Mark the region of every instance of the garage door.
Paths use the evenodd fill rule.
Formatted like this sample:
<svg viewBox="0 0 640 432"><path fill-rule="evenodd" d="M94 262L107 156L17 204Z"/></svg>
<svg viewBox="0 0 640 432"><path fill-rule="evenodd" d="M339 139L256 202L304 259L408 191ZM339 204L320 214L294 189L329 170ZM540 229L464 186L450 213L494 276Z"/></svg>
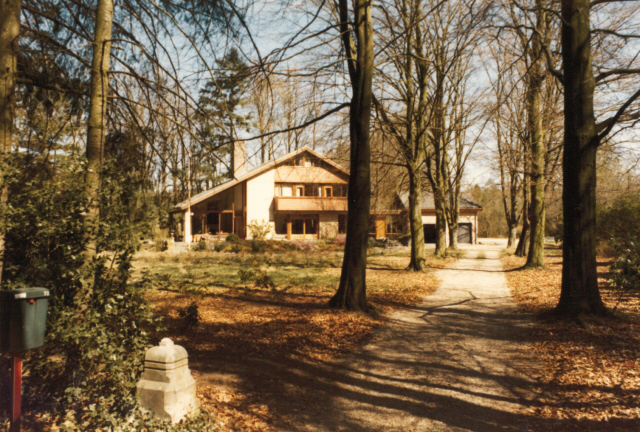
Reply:
<svg viewBox="0 0 640 432"><path fill-rule="evenodd" d="M458 243L472 243L472 224L470 223L463 223L458 225Z"/></svg>
<svg viewBox="0 0 640 432"><path fill-rule="evenodd" d="M437 233L435 224L424 224L423 226L424 238L425 243L431 243L435 244L436 242L436 235Z"/></svg>

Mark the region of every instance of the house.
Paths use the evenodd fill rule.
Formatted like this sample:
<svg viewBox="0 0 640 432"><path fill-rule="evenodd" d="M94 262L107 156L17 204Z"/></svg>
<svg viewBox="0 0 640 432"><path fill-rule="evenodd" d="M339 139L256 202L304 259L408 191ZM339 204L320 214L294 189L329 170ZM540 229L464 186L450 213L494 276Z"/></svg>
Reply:
<svg viewBox="0 0 640 432"><path fill-rule="evenodd" d="M175 206L171 213L182 213L184 217L181 230L186 238L196 242L203 239L224 239L231 232L243 239L251 239L250 223L269 224L271 229L267 239L314 239L332 237L345 232L346 228L348 171L308 147L304 147L291 153L247 171L246 167L244 143L240 142L234 146L232 165L234 169L234 178Z"/></svg>
<svg viewBox="0 0 640 432"><path fill-rule="evenodd" d="M458 243L477 244L477 232L478 212L482 211L482 206L465 197L460 197L460 205L458 229ZM425 243L436 243L436 215L434 198L432 193L424 191L421 197L422 219ZM396 193L395 201L393 205L394 209L399 210L404 214L409 212L409 193ZM449 241L449 229L447 225L446 232L447 243Z"/></svg>
<svg viewBox="0 0 640 432"><path fill-rule="evenodd" d="M231 232L243 239L251 239L251 224L269 225L268 239L309 240L334 237L346 233L348 171L308 147L304 147L279 158L247 171L246 166L244 142L234 144L232 163L235 178L177 204L171 213L181 213L183 217L181 230L185 239L195 242L202 240L224 240ZM372 210L371 235L378 239L387 237L388 233L398 233L407 226L408 194L396 194L392 210ZM477 213L482 207L462 197L460 214L459 243L475 243L477 239ZM422 199L425 242L435 242L435 208L432 195L425 193Z"/></svg>

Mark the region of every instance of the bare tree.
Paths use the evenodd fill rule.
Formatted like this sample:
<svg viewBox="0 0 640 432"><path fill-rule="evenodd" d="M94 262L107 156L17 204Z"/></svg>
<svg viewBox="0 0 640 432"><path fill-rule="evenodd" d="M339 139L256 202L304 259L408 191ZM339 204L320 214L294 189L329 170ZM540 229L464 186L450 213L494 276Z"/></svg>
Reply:
<svg viewBox="0 0 640 432"><path fill-rule="evenodd" d="M366 299L366 269L371 189L370 174L370 125L373 94L372 89L374 58L371 2L367 0L354 0L352 4L351 17L347 0L339 0L338 5L340 30L345 59L348 69L352 93L351 98L349 125L351 146L350 155L350 173L348 189L348 203L347 232L343 262L339 288L328 304L333 307L352 310L369 311L370 307Z"/></svg>
<svg viewBox="0 0 640 432"><path fill-rule="evenodd" d="M640 116L637 102L640 97L636 74L640 72L636 50L629 60L617 57L624 51L618 50L615 56L608 55L604 58L615 60L597 67L600 73L594 76L592 37L613 37L628 43L637 38L637 26L628 18L634 14L626 14L627 28L591 28L592 7L604 13L602 8L616 7L617 2L604 0L565 0L561 2L562 32L562 47L565 119L564 125L563 196L564 231L562 288L559 302L556 308L557 314L576 317L581 313L601 315L608 314L598 288L596 268L596 163L597 149L622 121L635 122ZM597 83L611 85L613 78L634 77L631 93L624 99L618 98L618 102L605 119L597 123L594 102L594 95ZM637 5L620 5L620 11L637 12ZM603 47L605 43L596 39L596 45ZM628 52L634 45L624 47ZM627 80L626 87L630 87Z"/></svg>

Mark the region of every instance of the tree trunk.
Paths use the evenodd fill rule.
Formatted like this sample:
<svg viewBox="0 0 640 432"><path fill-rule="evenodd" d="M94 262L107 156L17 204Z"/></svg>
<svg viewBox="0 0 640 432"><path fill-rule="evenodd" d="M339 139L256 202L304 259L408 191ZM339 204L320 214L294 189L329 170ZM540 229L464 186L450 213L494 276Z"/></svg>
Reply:
<svg viewBox="0 0 640 432"><path fill-rule="evenodd" d="M514 224L510 223L509 226L509 232L507 248L513 248L516 243L517 228L517 224Z"/></svg>
<svg viewBox="0 0 640 432"><path fill-rule="evenodd" d="M527 82L528 86L527 93L528 129L531 146L531 199L529 211L530 230L529 239L530 237L529 251L525 268L544 268L545 201L545 163L546 149L543 132L541 105L541 92L544 79L542 68L542 44L541 37L545 33L546 21L546 14L541 0L536 0L537 30L532 37L532 63L529 69Z"/></svg>
<svg viewBox="0 0 640 432"><path fill-rule="evenodd" d="M91 71L90 103L87 136L87 145L86 149L87 167L86 184L92 198L96 198L100 182L100 171L104 155L104 146L106 123L106 115L108 100L110 57L113 17L113 0L98 0L96 16L92 66ZM92 209L92 215L97 215L97 206Z"/></svg>
<svg viewBox="0 0 640 432"><path fill-rule="evenodd" d="M410 224L411 236L411 260L407 270L418 271L426 271L426 266L425 262L426 258L425 251L424 232L422 220L422 213L420 197L421 195L421 182L420 167L413 164L407 164L410 182L409 187Z"/></svg>
<svg viewBox="0 0 640 432"><path fill-rule="evenodd" d="M449 190L451 194L456 194L450 202L448 226L449 228L449 248L453 250L458 250L458 232L459 224L460 202L460 198L459 189L456 187L450 187Z"/></svg>
<svg viewBox="0 0 640 432"><path fill-rule="evenodd" d="M439 197L437 193L434 193L434 197L436 214L436 240L435 255L438 257L444 257L446 254L447 245L446 230L447 225L446 214L446 203L444 197Z"/></svg>
<svg viewBox="0 0 640 432"><path fill-rule="evenodd" d="M521 257L527 256L529 248L529 224L528 220L529 206L528 199L523 203L522 218L523 222L522 229L519 239L518 244L516 248L515 255ZM526 186L523 188L526 189Z"/></svg>
<svg viewBox="0 0 640 432"><path fill-rule="evenodd" d="M596 237L595 233L596 213L596 155L599 138L597 134L593 106L595 82L592 69L590 39L589 0L563 0L562 5L562 52L564 69L565 93L565 118L563 168L563 204L564 226L562 283L560 299L556 309L559 314L566 316L576 316L581 313L604 315L608 312L601 298L597 282L596 261Z"/></svg>
<svg viewBox="0 0 640 432"><path fill-rule="evenodd" d="M370 307L366 299L366 270L371 191L370 174L370 126L372 95L373 62L374 58L371 10L371 2L367 0L354 0L354 31L358 43L353 43L348 25L349 20L347 0L340 0L339 5L343 47L346 53L352 88L352 96L350 110L350 173L348 191L348 209L346 242L339 288L329 302L330 307L359 311L369 311Z"/></svg>
<svg viewBox="0 0 640 432"><path fill-rule="evenodd" d="M13 135L15 102L18 42L20 27L21 0L0 0L0 151L2 151L0 158L3 159L13 149ZM4 233L0 233L0 281L1 283L4 264L5 242ZM6 203L8 199L8 188L4 185L0 193L0 204ZM0 165L0 178L2 175L2 165Z"/></svg>

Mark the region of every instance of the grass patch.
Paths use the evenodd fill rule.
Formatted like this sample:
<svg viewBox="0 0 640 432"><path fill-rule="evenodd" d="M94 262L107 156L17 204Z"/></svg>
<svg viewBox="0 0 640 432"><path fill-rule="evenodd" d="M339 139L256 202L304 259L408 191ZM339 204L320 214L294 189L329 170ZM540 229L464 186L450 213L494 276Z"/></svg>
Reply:
<svg viewBox="0 0 640 432"><path fill-rule="evenodd" d="M482 260L486 259L486 253L483 251L479 251L475 259Z"/></svg>

